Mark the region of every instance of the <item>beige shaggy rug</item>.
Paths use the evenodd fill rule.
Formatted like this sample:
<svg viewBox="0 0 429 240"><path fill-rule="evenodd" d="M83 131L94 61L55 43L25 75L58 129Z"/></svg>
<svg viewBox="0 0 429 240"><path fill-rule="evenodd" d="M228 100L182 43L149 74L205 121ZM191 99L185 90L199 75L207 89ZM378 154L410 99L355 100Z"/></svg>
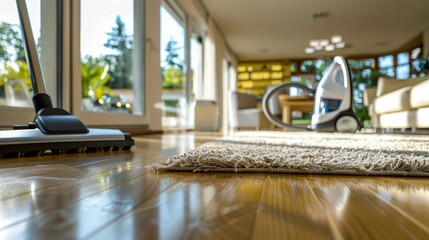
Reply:
<svg viewBox="0 0 429 240"><path fill-rule="evenodd" d="M253 172L319 174L374 175L393 176L416 176L429 177L429 136L411 135L346 134L332 133L297 132L267 131L263 132L238 132L231 136L222 138L215 141L206 143L194 149L183 154L171 157L151 166L154 171L183 171L206 172Z"/></svg>

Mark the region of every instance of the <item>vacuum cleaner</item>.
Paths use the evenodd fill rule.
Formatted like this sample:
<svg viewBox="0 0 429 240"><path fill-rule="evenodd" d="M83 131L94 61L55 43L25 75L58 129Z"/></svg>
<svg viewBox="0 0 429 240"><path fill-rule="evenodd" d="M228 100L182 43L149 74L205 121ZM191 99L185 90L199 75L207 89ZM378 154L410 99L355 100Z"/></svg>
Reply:
<svg viewBox="0 0 429 240"><path fill-rule="evenodd" d="M0 131L0 158L11 157L30 156L39 155L46 152L58 153L64 153L88 151L93 151L128 150L135 144L130 134L124 133L119 130L109 129L94 129L88 128L75 116L61 108L54 108L52 104L50 96L46 94L45 81L38 56L34 39L32 32L26 4L24 0L16 0L20 19L25 52L34 93L33 102L36 114L33 122L25 125L17 125L11 130Z"/></svg>
<svg viewBox="0 0 429 240"><path fill-rule="evenodd" d="M319 83L316 90L311 89L301 84L293 82L288 82L280 84L267 91L263 98L262 107L265 115L275 125L282 128L327 132L353 133L360 129L361 125L354 106L350 72L347 60L342 56L336 56ZM280 92L291 88L295 88L308 94L308 96L314 98L314 110L311 119L311 124L307 126L293 125L282 121L272 113L269 104L273 97L277 97ZM274 101L278 101L276 98Z"/></svg>

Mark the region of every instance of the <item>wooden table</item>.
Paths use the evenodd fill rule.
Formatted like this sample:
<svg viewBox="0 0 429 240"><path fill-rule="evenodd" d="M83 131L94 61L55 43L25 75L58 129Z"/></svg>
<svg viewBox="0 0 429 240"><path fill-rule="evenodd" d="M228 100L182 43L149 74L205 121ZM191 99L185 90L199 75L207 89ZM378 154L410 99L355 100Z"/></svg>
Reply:
<svg viewBox="0 0 429 240"><path fill-rule="evenodd" d="M312 112L314 108L314 99L310 97L304 96L293 97L287 94L280 94L278 97L279 103L282 108L282 121L286 123L291 123L292 121L292 112L295 111Z"/></svg>

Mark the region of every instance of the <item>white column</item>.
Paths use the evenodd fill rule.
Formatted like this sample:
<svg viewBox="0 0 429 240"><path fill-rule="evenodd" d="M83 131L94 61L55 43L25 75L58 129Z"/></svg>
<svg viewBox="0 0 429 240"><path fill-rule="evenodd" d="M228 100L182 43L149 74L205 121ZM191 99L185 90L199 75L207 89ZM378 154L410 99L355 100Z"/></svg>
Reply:
<svg viewBox="0 0 429 240"><path fill-rule="evenodd" d="M150 130L158 130L162 129L161 122L161 118L162 114L161 109L156 107L161 101L162 83L160 65L160 14L161 0L152 0L150 1L145 1L145 67L145 92L146 96L145 113L148 117L149 125Z"/></svg>

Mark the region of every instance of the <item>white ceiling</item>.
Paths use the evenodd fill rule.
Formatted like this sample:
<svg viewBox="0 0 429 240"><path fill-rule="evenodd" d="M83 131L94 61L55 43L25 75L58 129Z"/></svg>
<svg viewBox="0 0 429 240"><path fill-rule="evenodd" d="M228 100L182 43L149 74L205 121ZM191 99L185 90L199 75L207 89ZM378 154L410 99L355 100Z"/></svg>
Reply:
<svg viewBox="0 0 429 240"><path fill-rule="evenodd" d="M429 0L202 0L208 12L218 25L225 37L227 42L240 60L258 60L314 57L318 56L378 54L394 50L402 46L425 30L429 28ZM345 43L352 46L349 48L336 50L332 52L316 52L309 55L304 52L310 39L316 34L320 35L329 32L342 34ZM313 20L313 14L325 11L331 13L328 18ZM329 22L329 27L322 28L323 22Z"/></svg>

